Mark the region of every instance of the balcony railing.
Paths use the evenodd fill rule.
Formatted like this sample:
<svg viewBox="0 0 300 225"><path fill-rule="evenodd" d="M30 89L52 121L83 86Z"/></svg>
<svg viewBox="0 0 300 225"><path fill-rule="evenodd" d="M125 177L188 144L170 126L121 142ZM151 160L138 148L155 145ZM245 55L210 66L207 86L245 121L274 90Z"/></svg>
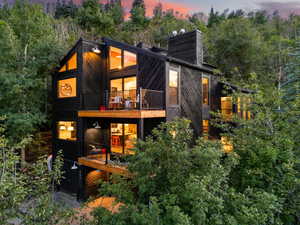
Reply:
<svg viewBox="0 0 300 225"><path fill-rule="evenodd" d="M145 89L139 88L141 89L136 89L121 91L116 91L106 92L106 107L110 110L160 110L164 108L164 92L162 91Z"/></svg>

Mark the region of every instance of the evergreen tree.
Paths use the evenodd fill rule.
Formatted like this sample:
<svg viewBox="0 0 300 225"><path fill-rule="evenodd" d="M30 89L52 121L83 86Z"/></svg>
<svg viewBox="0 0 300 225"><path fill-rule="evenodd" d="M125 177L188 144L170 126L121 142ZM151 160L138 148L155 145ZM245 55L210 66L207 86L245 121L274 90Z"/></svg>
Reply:
<svg viewBox="0 0 300 225"><path fill-rule="evenodd" d="M121 0L111 0L107 3L106 7L108 11L112 17L114 21L114 23L118 25L123 23L124 21L124 10L122 6Z"/></svg>
<svg viewBox="0 0 300 225"><path fill-rule="evenodd" d="M130 10L131 15L130 17L133 25L138 28L143 27L146 25L147 20L146 16L146 12L144 0L134 0L133 2L131 12Z"/></svg>
<svg viewBox="0 0 300 225"><path fill-rule="evenodd" d="M159 2L155 7L153 10L153 15L155 19L159 19L162 18L163 14L163 8L162 3Z"/></svg>
<svg viewBox="0 0 300 225"><path fill-rule="evenodd" d="M299 101L300 93L300 43L298 43L298 47L296 48L295 49L293 53L290 53L291 61L286 65L285 70L285 75L286 73L285 82L280 86L282 86L284 93L284 98L287 104L291 107L293 106L289 105L294 102L297 98Z"/></svg>

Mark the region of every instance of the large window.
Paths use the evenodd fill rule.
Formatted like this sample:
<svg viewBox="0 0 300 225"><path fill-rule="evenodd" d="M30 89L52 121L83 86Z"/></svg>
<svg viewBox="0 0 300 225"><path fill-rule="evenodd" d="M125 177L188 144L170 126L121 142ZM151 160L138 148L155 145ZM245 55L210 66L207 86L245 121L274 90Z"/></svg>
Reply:
<svg viewBox="0 0 300 225"><path fill-rule="evenodd" d="M109 53L110 59L110 69L112 70L117 69L121 69L122 67L122 50L117 48L111 47L110 48L110 55Z"/></svg>
<svg viewBox="0 0 300 225"><path fill-rule="evenodd" d="M177 105L179 104L178 95L178 89L179 77L179 73L178 71L174 69L170 69L169 74L169 104L172 105Z"/></svg>
<svg viewBox="0 0 300 225"><path fill-rule="evenodd" d="M126 51L124 51L124 67L128 67L131 66L136 65L136 54Z"/></svg>
<svg viewBox="0 0 300 225"><path fill-rule="evenodd" d="M202 80L202 90L203 100L203 104L208 105L209 105L209 78L205 77L203 77Z"/></svg>
<svg viewBox="0 0 300 225"><path fill-rule="evenodd" d="M137 64L136 54L128 51L122 50L118 48L112 47L111 46L109 52L110 70L119 70L126 67L133 66Z"/></svg>
<svg viewBox="0 0 300 225"><path fill-rule="evenodd" d="M77 68L77 53L74 53L71 57L67 62L67 63L60 68L59 72L63 72L71 70L76 70Z"/></svg>
<svg viewBox="0 0 300 225"><path fill-rule="evenodd" d="M221 111L223 119L228 120L232 119L233 110L233 106L232 97L221 97Z"/></svg>
<svg viewBox="0 0 300 225"><path fill-rule="evenodd" d="M137 83L135 75L134 77L130 77L117 79L114 79L110 81L111 91L109 102L109 108L117 108L115 109L122 108L136 108L137 102L137 97L136 95Z"/></svg>
<svg viewBox="0 0 300 225"><path fill-rule="evenodd" d="M57 124L57 129L58 139L65 140L75 141L76 139L76 122L72 121L59 121Z"/></svg>
<svg viewBox="0 0 300 225"><path fill-rule="evenodd" d="M111 151L112 153L125 154L134 154L134 153L133 149L137 138L137 124L128 124L116 123L112 123L111 126Z"/></svg>
<svg viewBox="0 0 300 225"><path fill-rule="evenodd" d="M58 82L57 89L58 93L58 98L65 98L76 97L77 93L76 88L76 78L68 78L70 79L59 80Z"/></svg>

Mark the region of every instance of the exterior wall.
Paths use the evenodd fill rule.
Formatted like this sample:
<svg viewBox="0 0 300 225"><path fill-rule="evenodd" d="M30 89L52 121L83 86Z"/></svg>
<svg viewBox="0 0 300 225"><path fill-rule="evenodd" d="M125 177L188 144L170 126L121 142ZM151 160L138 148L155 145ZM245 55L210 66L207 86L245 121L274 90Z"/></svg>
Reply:
<svg viewBox="0 0 300 225"><path fill-rule="evenodd" d="M82 101L81 105L83 110L95 110L99 109L99 106L104 104L104 91L106 87L105 85L106 81L106 76L105 72L106 64L104 59L103 61L104 54L103 50L100 45L96 46L101 50L103 51L99 54L92 52L92 48L96 45L94 44L83 42L83 68L81 88Z"/></svg>
<svg viewBox="0 0 300 225"><path fill-rule="evenodd" d="M138 54L138 87L141 87L145 89L156 90L165 90L166 77L165 76L165 62L158 58L153 57L148 55Z"/></svg>
<svg viewBox="0 0 300 225"><path fill-rule="evenodd" d="M181 67L181 88L180 97L181 117L187 118L191 121L191 125L195 132L195 136L200 136L202 132L202 95L202 72L192 69L185 67Z"/></svg>
<svg viewBox="0 0 300 225"><path fill-rule="evenodd" d="M62 151L63 155L64 163L63 167L65 179L63 179L61 187L72 192L76 194L79 180L78 177L78 170L72 170L71 168L76 160L80 154L81 136L82 136L81 129L81 121L77 116L77 112L81 107L81 77L83 69L82 66L82 43L81 39L69 53L61 63L63 66L73 54L77 52L77 69L72 71L68 71L59 73L55 73L52 80L53 84L53 119L52 131L53 141L53 155L55 159L58 151ZM57 121L75 121L77 126L77 134L76 141L72 141L62 140L58 139L57 128ZM77 80L76 85L76 90L77 96L70 98L57 98L58 89L57 85L59 80L70 78L74 78L74 76Z"/></svg>

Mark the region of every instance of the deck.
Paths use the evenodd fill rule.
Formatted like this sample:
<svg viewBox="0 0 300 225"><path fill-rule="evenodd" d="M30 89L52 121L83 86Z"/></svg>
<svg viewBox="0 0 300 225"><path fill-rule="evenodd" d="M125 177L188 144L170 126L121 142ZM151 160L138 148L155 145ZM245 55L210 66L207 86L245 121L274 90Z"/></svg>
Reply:
<svg viewBox="0 0 300 225"><path fill-rule="evenodd" d="M100 160L92 159L86 157L82 157L78 159L78 161L79 165L83 165L88 167L100 170L114 174L118 174L126 177L130 177L130 175L128 172L127 167L114 165L112 164L105 164L105 162Z"/></svg>
<svg viewBox="0 0 300 225"><path fill-rule="evenodd" d="M105 110L101 111L93 110L87 110L83 111L79 111L78 114L79 117L88 117L107 118L134 118L138 119L149 118L162 118L166 117L166 111L164 110Z"/></svg>

